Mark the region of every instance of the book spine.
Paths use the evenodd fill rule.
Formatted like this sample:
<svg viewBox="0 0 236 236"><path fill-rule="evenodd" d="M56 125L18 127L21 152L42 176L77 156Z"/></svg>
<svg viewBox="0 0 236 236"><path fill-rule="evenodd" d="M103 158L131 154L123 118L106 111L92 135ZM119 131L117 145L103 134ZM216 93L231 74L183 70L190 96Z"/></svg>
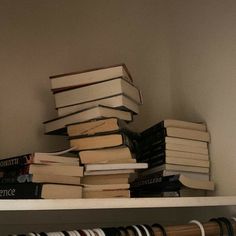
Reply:
<svg viewBox="0 0 236 236"><path fill-rule="evenodd" d="M177 187L179 188L181 184L180 185L179 179L179 175L162 176L162 175L158 173L159 174L154 174L146 176L145 177L136 179L135 181L131 183L131 189L148 189L163 190L161 189L168 187L166 186L171 186L172 188L172 185Z"/></svg>
<svg viewBox="0 0 236 236"><path fill-rule="evenodd" d="M24 174L20 175L22 174L16 175L18 174L14 175L13 174L11 175L0 178L0 184L15 183L28 183L32 182L33 178L33 175L31 174Z"/></svg>
<svg viewBox="0 0 236 236"><path fill-rule="evenodd" d="M164 129L164 121L162 121L158 123L145 130L141 133L143 136L147 136L162 129Z"/></svg>
<svg viewBox="0 0 236 236"><path fill-rule="evenodd" d="M36 199L41 198L42 186L42 184L38 183L25 183L23 184L1 184L0 187L0 199Z"/></svg>
<svg viewBox="0 0 236 236"><path fill-rule="evenodd" d="M23 155L9 158L0 160L0 169L4 169L20 166L22 166L32 163L33 157L33 155L31 154L25 154L27 155Z"/></svg>

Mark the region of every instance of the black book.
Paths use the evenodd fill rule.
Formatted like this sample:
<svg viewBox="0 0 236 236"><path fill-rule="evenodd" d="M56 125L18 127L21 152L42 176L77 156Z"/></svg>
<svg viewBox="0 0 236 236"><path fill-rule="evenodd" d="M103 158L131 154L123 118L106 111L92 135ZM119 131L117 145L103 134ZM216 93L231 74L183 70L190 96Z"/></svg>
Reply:
<svg viewBox="0 0 236 236"><path fill-rule="evenodd" d="M0 199L38 199L42 198L45 199L66 198L81 198L82 196L82 188L81 186L71 185L57 184L39 183L18 183L14 184L0 184Z"/></svg>

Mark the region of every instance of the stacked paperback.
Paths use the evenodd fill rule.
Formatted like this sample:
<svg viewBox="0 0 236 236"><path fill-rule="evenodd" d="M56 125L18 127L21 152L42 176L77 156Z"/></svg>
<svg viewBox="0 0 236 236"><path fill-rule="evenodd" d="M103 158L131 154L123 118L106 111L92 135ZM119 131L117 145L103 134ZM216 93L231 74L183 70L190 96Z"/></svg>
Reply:
<svg viewBox="0 0 236 236"><path fill-rule="evenodd" d="M2 193L0 196L1 199L33 199L42 198L46 199L65 198L81 198L82 196L81 178L83 175L83 167L80 166L78 157L66 157L62 156L62 153L31 153L29 154L16 156L0 160L0 192Z"/></svg>
<svg viewBox="0 0 236 236"><path fill-rule="evenodd" d="M133 122L133 116L139 112L139 105L142 104L142 97L139 89L135 86L126 66L123 64L114 66L67 74L60 75L51 77L51 87L54 94L56 108L58 113L58 117L44 123L46 134L65 135L69 140L70 146L74 152L78 153L81 165L84 167L84 175L81 179L81 184L83 187L83 198L95 198L130 197L129 182L130 176L138 169L143 169L147 168L147 163L137 163L134 155L135 151L133 140L136 140L137 134L129 130L127 123Z"/></svg>
<svg viewBox="0 0 236 236"><path fill-rule="evenodd" d="M208 190L214 190L214 183L210 179L210 163L208 146L208 142L210 142L210 136L205 123L197 123L170 119L168 120L164 120L153 126L145 130L141 133L141 137L139 141L139 150L138 161L147 162L149 166L149 169L142 172L136 180L132 182L131 187L132 193L134 197L157 196L204 196Z"/></svg>

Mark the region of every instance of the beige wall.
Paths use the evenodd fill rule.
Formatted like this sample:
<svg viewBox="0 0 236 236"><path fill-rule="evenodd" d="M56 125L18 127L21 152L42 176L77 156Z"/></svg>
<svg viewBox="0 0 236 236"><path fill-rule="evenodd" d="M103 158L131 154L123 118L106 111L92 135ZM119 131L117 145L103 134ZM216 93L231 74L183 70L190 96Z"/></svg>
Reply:
<svg viewBox="0 0 236 236"><path fill-rule="evenodd" d="M212 177L217 184L217 189L216 194L227 195L236 194L236 187L235 183L236 175L236 108L235 104L236 96L236 29L235 25L236 21L236 1L214 1L204 1L183 0L179 1L171 1L169 6L171 19L170 29L173 29L171 33L171 56L171 73L172 91L173 111L178 117L183 119L200 120L206 121L211 135L210 153L212 168Z"/></svg>
<svg viewBox="0 0 236 236"><path fill-rule="evenodd" d="M140 116L136 117L134 125L139 130L156 121L163 118L171 112L170 105L169 62L169 50L166 31L166 9L162 1L149 0L148 2L135 0L129 1L116 1L102 0L97 1L57 0L48 1L24 0L22 1L1 1L0 8L0 43L1 83L0 104L1 108L0 125L0 157L2 157L36 151L51 151L64 148L68 145L64 138L45 136L42 122L52 118L56 115L54 108L54 99L50 91L49 75L51 75L115 64L123 62L127 64L137 86L141 88L145 103L142 107Z"/></svg>

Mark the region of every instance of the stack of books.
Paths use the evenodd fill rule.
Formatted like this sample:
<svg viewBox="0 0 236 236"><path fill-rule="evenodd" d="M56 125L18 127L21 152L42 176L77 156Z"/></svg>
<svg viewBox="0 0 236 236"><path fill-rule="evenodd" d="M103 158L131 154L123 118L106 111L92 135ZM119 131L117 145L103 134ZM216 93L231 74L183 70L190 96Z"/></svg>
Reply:
<svg viewBox="0 0 236 236"><path fill-rule="evenodd" d="M34 199L41 198L45 199L64 198L82 198L81 178L83 175L83 167L81 166L77 157L66 157L61 155L61 153L31 153L29 154L16 156L3 159L0 160L0 199Z"/></svg>
<svg viewBox="0 0 236 236"><path fill-rule="evenodd" d="M170 119L168 120L164 120L145 130L141 133L141 137L139 141L139 150L138 161L147 162L149 166L149 169L142 172L139 176L132 184L132 191L135 196L194 196L205 195L207 190L214 190L214 185L213 181L210 181L210 163L208 146L208 142L210 142L210 136L205 123L197 123Z"/></svg>
<svg viewBox="0 0 236 236"><path fill-rule="evenodd" d="M51 88L54 93L55 103L58 114L57 118L44 122L45 126L45 134L51 134L66 135L73 151L78 153L81 163L84 167L84 177L82 178L83 192L83 198L130 197L129 184L130 175L137 169L147 168L147 163L137 163L134 156L135 150L133 143L137 138L137 134L130 131L127 124L133 121L133 116L139 113L139 107L142 103L142 98L140 90L135 86L126 66L123 64L104 68L92 69L92 70L54 76L51 77Z"/></svg>

